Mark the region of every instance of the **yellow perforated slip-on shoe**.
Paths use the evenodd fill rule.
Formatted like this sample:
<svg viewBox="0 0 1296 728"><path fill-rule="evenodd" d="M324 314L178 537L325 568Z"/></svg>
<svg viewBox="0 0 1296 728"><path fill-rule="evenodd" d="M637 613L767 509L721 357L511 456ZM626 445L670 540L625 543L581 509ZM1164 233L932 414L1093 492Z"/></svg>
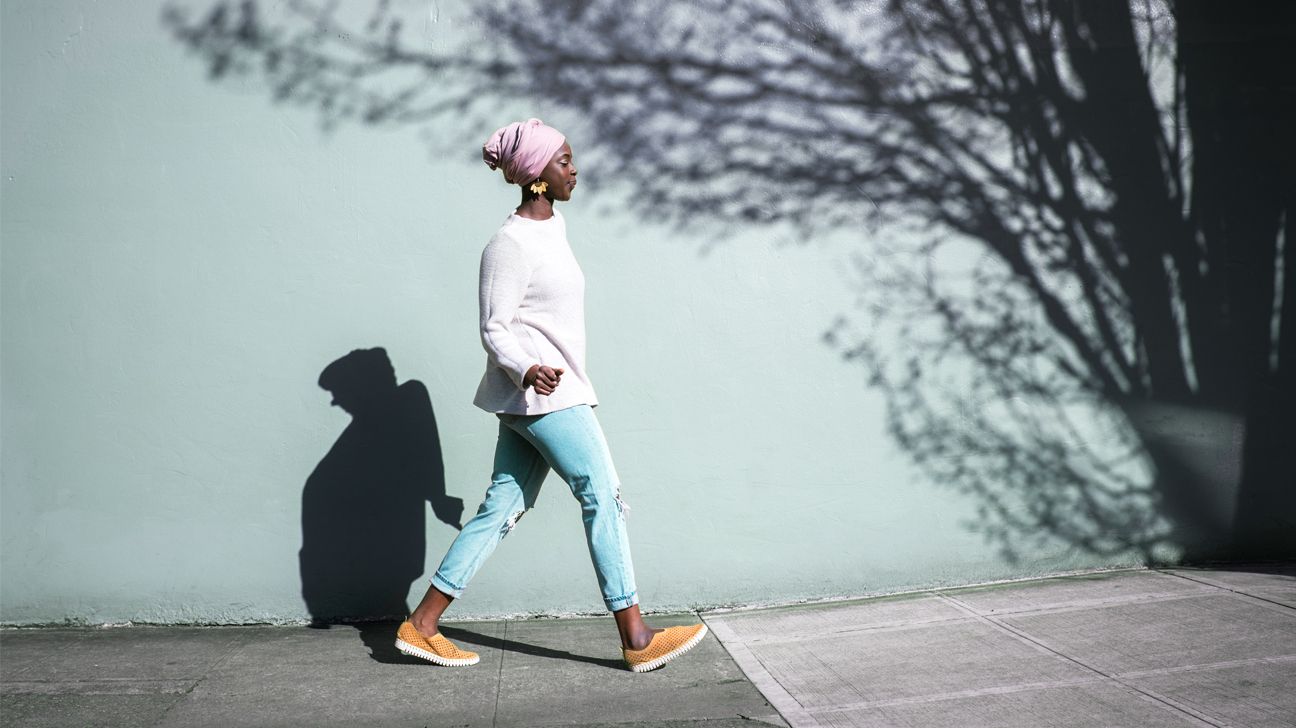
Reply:
<svg viewBox="0 0 1296 728"><path fill-rule="evenodd" d="M415 629L411 622L405 621L399 627L395 644L398 650L405 654L421 658L442 666L467 666L477 664L480 659L478 654L460 649L439 633L426 638Z"/></svg>
<svg viewBox="0 0 1296 728"><path fill-rule="evenodd" d="M652 641L642 650L623 649L624 659L631 670L638 673L653 670L689 650L704 638L708 630L704 623L686 626L674 626L654 635Z"/></svg>

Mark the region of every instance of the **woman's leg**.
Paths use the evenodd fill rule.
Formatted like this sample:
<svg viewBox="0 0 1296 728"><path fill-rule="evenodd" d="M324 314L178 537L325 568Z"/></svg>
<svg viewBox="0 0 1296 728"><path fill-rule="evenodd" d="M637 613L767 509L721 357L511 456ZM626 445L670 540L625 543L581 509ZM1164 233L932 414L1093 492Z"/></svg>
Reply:
<svg viewBox="0 0 1296 728"><path fill-rule="evenodd" d="M654 632L641 619L625 520L625 507L620 497L620 485L603 432L590 405L579 405L536 417L519 418L509 424L541 453L547 462L568 484L581 506L588 547L606 607L615 615L624 648L640 649L650 641Z"/></svg>
<svg viewBox="0 0 1296 728"><path fill-rule="evenodd" d="M542 454L524 438L504 423L516 416L501 416L491 484L476 514L463 528L449 548L431 580L431 586L409 620L421 634L432 635L438 631L439 619L452 600L460 596L473 576L502 539L516 524L526 509L533 507L549 468Z"/></svg>

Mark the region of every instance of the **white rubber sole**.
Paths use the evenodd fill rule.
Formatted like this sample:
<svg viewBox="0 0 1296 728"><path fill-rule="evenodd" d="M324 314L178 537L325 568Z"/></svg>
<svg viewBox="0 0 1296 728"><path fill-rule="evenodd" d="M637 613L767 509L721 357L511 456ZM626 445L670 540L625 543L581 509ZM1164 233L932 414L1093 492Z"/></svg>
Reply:
<svg viewBox="0 0 1296 728"><path fill-rule="evenodd" d="M708 629L704 623L701 630L686 642L676 648L672 651L662 656L650 661L629 666L632 671L638 673L646 672L652 670L657 669L676 657L683 654L697 644L708 634Z"/></svg>
<svg viewBox="0 0 1296 728"><path fill-rule="evenodd" d="M477 664L480 660L479 656L468 658L455 659L445 658L427 650L415 646L397 637L395 644L398 650L405 654L427 660L438 665L450 667L468 666Z"/></svg>

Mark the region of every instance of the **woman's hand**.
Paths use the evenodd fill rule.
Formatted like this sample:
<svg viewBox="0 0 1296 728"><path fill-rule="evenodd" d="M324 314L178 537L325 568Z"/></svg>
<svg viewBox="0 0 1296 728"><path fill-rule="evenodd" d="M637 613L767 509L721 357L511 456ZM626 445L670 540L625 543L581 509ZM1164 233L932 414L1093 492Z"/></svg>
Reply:
<svg viewBox="0 0 1296 728"><path fill-rule="evenodd" d="M560 378L565 369L559 368L555 369L544 365L533 365L526 374L523 381L524 386L532 386L538 394L547 396L555 390L560 382Z"/></svg>

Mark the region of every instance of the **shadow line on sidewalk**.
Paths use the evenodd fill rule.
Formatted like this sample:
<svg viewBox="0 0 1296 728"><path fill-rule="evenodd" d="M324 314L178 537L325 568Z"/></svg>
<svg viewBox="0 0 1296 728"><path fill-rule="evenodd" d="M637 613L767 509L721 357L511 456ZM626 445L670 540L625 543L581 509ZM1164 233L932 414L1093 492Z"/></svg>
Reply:
<svg viewBox="0 0 1296 728"><path fill-rule="evenodd" d="M449 639L480 647L547 658L587 663L624 672L626 668L622 660L594 657L525 643L505 638L491 636L460 627L442 626L440 632ZM426 661L405 655L397 650L394 644L397 624L382 622L353 624L358 631L362 641L371 651L370 658L378 662L392 664L413 664L428 665Z"/></svg>

